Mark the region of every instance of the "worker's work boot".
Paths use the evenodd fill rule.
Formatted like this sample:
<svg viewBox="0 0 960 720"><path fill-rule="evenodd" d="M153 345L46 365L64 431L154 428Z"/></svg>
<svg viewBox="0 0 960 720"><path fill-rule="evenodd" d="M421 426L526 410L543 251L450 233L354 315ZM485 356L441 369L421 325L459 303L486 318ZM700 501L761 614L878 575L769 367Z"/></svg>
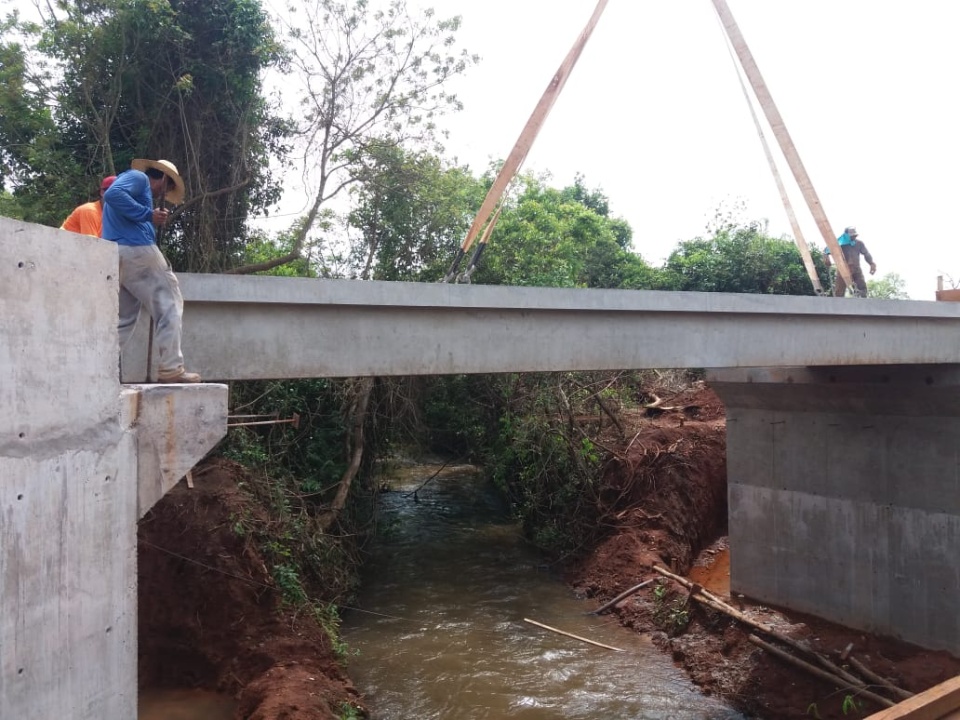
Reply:
<svg viewBox="0 0 960 720"><path fill-rule="evenodd" d="M159 374L157 382L161 384L200 383L201 379L200 374L188 372L182 368L170 374Z"/></svg>

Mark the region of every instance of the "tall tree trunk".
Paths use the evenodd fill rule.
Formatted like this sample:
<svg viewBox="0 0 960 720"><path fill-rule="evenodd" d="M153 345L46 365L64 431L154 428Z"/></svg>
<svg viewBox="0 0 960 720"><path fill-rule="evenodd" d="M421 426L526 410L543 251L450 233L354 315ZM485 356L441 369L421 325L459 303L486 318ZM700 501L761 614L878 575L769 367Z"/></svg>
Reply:
<svg viewBox="0 0 960 720"><path fill-rule="evenodd" d="M364 448L364 431L366 419L375 378L361 378L353 390L355 396L353 401L350 405L352 429L348 441L348 450L351 456L350 464L340 479L335 497L329 508L320 519L320 527L325 533L335 523L346 504L351 486L359 471L362 460Z"/></svg>

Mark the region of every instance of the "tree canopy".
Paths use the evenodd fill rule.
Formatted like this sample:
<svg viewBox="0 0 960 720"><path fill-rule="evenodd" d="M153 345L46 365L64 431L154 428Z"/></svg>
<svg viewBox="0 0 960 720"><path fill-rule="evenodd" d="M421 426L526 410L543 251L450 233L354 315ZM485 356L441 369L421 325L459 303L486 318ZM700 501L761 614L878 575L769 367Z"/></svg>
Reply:
<svg viewBox="0 0 960 720"><path fill-rule="evenodd" d="M741 293L808 295L815 294L799 252L791 240L768 237L763 224L755 222L742 225L726 224L716 229L711 236L681 242L668 258L660 274L658 285L661 289ZM814 257L822 279L826 278L826 270L820 257Z"/></svg>
<svg viewBox="0 0 960 720"><path fill-rule="evenodd" d="M906 281L897 273L891 272L877 279L867 279L868 297L882 299L911 299L906 289Z"/></svg>
<svg viewBox="0 0 960 720"><path fill-rule="evenodd" d="M12 91L0 94L0 133L3 137L3 187L11 191L26 220L58 225L74 206L95 196L100 177L126 170L134 157L168 158L176 164L186 184L188 198L167 238L166 251L179 268L210 271L234 264L246 235L246 222L251 209L261 209L275 197L278 189L268 170L269 157L281 149L286 125L274 115L261 91L262 71L281 62L283 54L258 0L59 0L39 7L43 17L37 25L12 20L5 25L0 51L3 56L3 85Z"/></svg>

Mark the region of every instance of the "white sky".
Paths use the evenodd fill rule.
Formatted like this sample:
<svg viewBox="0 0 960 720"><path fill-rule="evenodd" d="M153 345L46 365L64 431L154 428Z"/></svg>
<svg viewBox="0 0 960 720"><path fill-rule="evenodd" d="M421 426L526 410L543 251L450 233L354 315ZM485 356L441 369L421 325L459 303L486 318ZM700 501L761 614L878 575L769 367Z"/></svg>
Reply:
<svg viewBox="0 0 960 720"><path fill-rule="evenodd" d="M954 212L960 193L957 170L960 159L960 99L957 91L960 68L960 4L951 0L728 0L838 236L845 225L856 225L878 264L878 276L898 271L914 299L933 299L938 273L960 280L960 257ZM790 234L789 225L736 76L710 0L612 0L528 157L524 170L549 171L556 186L568 185L578 171L610 197L612 213L627 218L634 230L634 249L656 264L682 240L699 235L721 201L745 200L749 219L768 218L772 234ZM596 6L593 0L422 0L441 16L462 15L461 44L483 59L453 86L466 108L448 120L448 150L480 173L490 160L507 156L538 99ZM784 162L780 166L808 244L822 248L824 244ZM781 161L772 132L764 131Z"/></svg>

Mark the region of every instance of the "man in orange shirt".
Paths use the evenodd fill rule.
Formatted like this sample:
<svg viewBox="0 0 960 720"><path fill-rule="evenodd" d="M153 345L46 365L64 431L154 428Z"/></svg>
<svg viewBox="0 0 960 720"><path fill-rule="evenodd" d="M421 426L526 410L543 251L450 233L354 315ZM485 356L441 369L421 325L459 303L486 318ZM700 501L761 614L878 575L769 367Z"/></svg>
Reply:
<svg viewBox="0 0 960 720"><path fill-rule="evenodd" d="M100 197L97 201L86 203L75 208L62 225L61 229L96 237L101 237L102 222L103 195L117 177L109 176L102 180L99 193Z"/></svg>

